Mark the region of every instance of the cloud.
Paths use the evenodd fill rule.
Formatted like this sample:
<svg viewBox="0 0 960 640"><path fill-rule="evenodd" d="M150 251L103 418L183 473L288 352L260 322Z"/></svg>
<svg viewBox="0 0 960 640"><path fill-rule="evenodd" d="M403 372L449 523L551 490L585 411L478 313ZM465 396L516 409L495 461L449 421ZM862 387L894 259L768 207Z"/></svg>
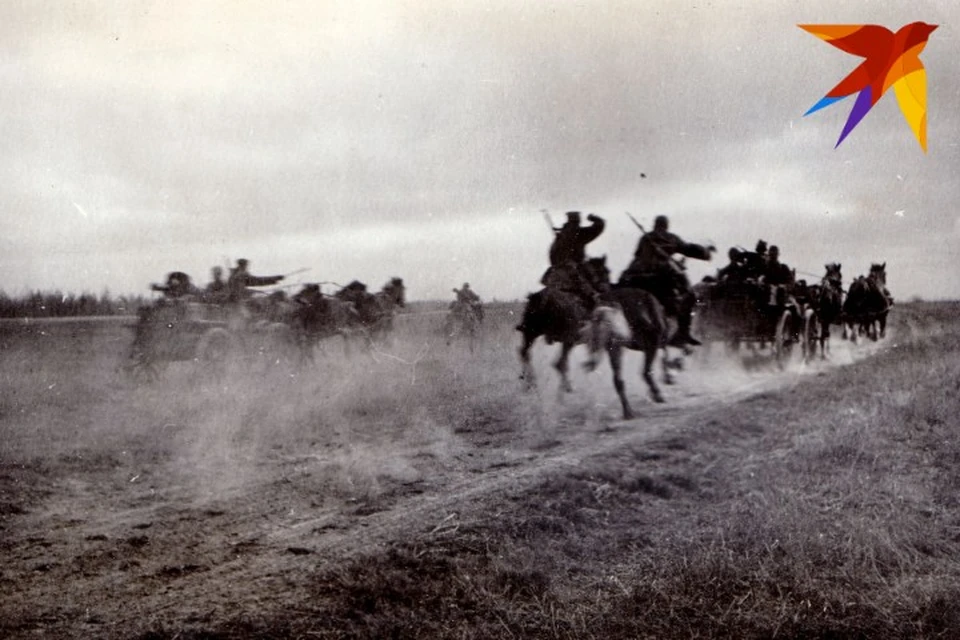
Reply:
<svg viewBox="0 0 960 640"><path fill-rule="evenodd" d="M959 118L952 106L960 87L947 29L936 31L923 55L929 76L929 154L923 157L891 96L877 106L839 150L832 149L849 109L840 105L803 119L804 111L852 68L850 56L832 50L794 26L799 21L862 20L862 8L813 1L797 12L768 4L719 1L695 8L670 2L550 3L351 2L195 3L180 0L162 5L136 1L50 7L18 3L1 9L0 133L15 152L1 158L0 213L14 249L13 287L72 280L70 286L141 287L179 263L200 274L222 255L255 257L256 264L287 271L308 264L326 273L377 281L399 272L414 274L412 290L426 296L448 293L447 279L477 281L507 297L537 286L549 240L538 211L577 209L605 214L612 226L590 249L610 254L613 266L626 267L638 236L622 210L648 221L657 213L668 213L680 235L751 246L759 236L776 239L797 258L812 262L854 246L927 252L930 235L954 233L951 205L960 195L953 168L960 165ZM868 7L875 20L892 26L917 19L948 24L960 17L956 4L933 2L908 8ZM910 211L903 219L888 215L891 210Z"/></svg>

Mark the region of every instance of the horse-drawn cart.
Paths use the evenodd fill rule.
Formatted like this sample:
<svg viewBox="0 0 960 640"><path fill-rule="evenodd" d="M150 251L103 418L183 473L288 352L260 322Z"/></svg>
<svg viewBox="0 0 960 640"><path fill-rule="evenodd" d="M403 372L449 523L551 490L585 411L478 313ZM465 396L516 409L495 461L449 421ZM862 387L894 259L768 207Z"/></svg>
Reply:
<svg viewBox="0 0 960 640"><path fill-rule="evenodd" d="M732 350L738 350L744 343L754 350L768 348L780 368L786 366L797 344L806 357L808 337L816 332L815 317L803 300L797 300L786 287L771 288L749 280L741 282L703 282L694 287L697 300L695 311L696 333L706 341L724 343Z"/></svg>
<svg viewBox="0 0 960 640"><path fill-rule="evenodd" d="M134 337L125 369L138 381L152 381L159 376L169 362L194 362L207 373L216 374L222 373L229 359L237 355L265 356L268 361L277 362L288 357L291 331L286 325L267 321L252 314L248 306L219 304L200 302L188 297L160 299L153 304L140 309L137 322L134 326Z"/></svg>

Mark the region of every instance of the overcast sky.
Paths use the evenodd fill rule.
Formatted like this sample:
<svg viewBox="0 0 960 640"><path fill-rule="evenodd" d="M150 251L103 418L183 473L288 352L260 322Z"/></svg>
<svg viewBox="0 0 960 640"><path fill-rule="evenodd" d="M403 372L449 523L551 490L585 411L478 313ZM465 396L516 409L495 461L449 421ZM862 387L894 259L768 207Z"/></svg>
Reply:
<svg viewBox="0 0 960 640"><path fill-rule="evenodd" d="M899 2L814 0L614 1L424 0L377 2L305 0L14 2L0 6L0 222L0 288L13 295L35 288L140 294L171 270L183 270L205 284L211 266L246 256L255 273L266 275L310 268L292 281L364 281L376 290L393 275L405 278L410 299L446 297L465 280L485 298L514 299L538 288L551 236L540 210L547 209L558 225L567 209L605 216L608 230L587 250L607 255L615 277L627 266L639 236L624 211L649 225L656 213L670 216L671 229L689 241L713 241L721 250L713 263L689 262L694 279L721 267L729 245L753 246L759 237L779 245L785 263L820 276L826 261L841 261L846 280L885 260L893 295L960 298L960 1ZM878 23L894 30L917 19L939 25L921 56L928 73L928 154L923 153L890 90L838 149L833 149L854 101L847 100L804 118L803 114L860 62L795 26L799 23Z"/></svg>

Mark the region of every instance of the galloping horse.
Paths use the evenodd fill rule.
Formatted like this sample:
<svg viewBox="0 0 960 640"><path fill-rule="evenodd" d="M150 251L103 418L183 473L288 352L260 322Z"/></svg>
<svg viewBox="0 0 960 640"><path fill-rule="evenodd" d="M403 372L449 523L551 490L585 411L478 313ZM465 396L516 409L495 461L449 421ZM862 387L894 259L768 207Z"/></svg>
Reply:
<svg viewBox="0 0 960 640"><path fill-rule="evenodd" d="M366 291L366 285L356 281L352 282L334 296L341 300L353 303L360 318L360 322L367 330L372 342L381 342L385 340L393 328L393 317L396 310L405 306L405 288L402 278L394 278L390 279L380 292L373 294Z"/></svg>
<svg viewBox="0 0 960 640"><path fill-rule="evenodd" d="M351 302L322 294L318 284L306 284L292 299L293 309L282 322L293 330L296 343L300 347L301 360L312 360L314 349L322 340L339 335L344 339L345 351L349 351L350 340L357 335L362 336L369 342L359 314Z"/></svg>
<svg viewBox="0 0 960 640"><path fill-rule="evenodd" d="M521 321L515 328L523 334L523 343L519 351L522 366L520 379L525 381L528 388L535 386L535 374L530 361L530 350L537 338L543 336L548 345L558 341L561 345L560 355L553 365L561 377L561 390L571 393L572 387L567 376L569 354L573 347L584 340L584 331L592 313L582 298L575 293L550 286L528 296L528 302L524 309ZM596 289L609 288L609 270L605 267L606 257L587 259L586 267L587 278Z"/></svg>
<svg viewBox="0 0 960 640"><path fill-rule="evenodd" d="M449 312L443 326L443 332L446 337L446 342L449 346L455 338L462 337L466 338L471 352L475 349L477 338L483 319L483 310L480 305L458 300L451 303Z"/></svg>
<svg viewBox="0 0 960 640"><path fill-rule="evenodd" d="M872 263L868 277L861 276L851 283L843 306L844 330L844 338L850 330L851 340L856 341L860 334L864 333L871 339L875 341L885 336L886 319L893 300L886 287L885 263Z"/></svg>
<svg viewBox="0 0 960 640"><path fill-rule="evenodd" d="M631 419L634 413L627 399L621 373L622 365L622 352L624 348L643 352L645 358L641 376L647 384L652 398L657 403L665 402L651 372L658 351L663 350L662 359L664 379L667 384L674 383L669 370L670 363L667 357L667 345L670 334L670 328L665 310L657 298L646 290L616 287L602 297L600 305L594 310L587 334L590 351L590 360L584 365L587 370L592 370L596 367L601 349L605 349L609 356L615 388L622 405L624 419Z"/></svg>
<svg viewBox="0 0 960 640"><path fill-rule="evenodd" d="M825 265L826 273L818 286L812 287L813 293L811 300L819 329L818 336L821 358L825 359L829 349L830 329L831 324L841 324L841 319L843 308L843 297L841 263L830 263ZM810 352L814 353L817 346L811 345Z"/></svg>
<svg viewBox="0 0 960 640"><path fill-rule="evenodd" d="M524 342L520 349L522 368L521 378L534 387L535 377L530 362L529 351L538 336L544 336L548 344L561 342L561 353L554 365L561 377L561 390L568 392L573 391L567 376L569 353L577 343L586 342L591 349L591 359L583 366L590 371L596 367L600 351L604 349L609 353L615 387L622 404L624 420L634 416L626 397L621 372L623 347L645 352L644 377L656 402L663 402L662 397L650 373L657 351L665 348L669 334L667 320L662 307L653 295L644 290L627 288L611 288L606 257L588 259L585 271L592 285L601 292L600 301L594 310L589 310L582 299L575 294L549 287L530 295L520 323L516 328L523 333Z"/></svg>

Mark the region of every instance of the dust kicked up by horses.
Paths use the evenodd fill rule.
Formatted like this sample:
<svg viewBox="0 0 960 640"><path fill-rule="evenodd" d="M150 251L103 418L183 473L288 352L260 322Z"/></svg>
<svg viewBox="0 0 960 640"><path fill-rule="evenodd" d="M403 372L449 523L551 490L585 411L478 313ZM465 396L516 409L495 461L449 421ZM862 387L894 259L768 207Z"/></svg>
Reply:
<svg viewBox="0 0 960 640"><path fill-rule="evenodd" d="M780 260L780 248L759 240L753 252L733 246L728 253L729 263L693 286L687 278L685 259L711 260L717 249L711 244L690 243L669 230L669 219L659 215L649 231L631 217L641 233L633 258L616 282L611 279L606 257L587 258L586 246L604 232L606 221L593 213L582 226L579 212L568 212L565 224L553 230L548 267L541 280L542 288L529 295L519 323L521 378L529 389L537 384L530 352L539 338L560 346L555 365L564 394L573 390L568 373L570 354L579 343L588 346L587 370L595 370L604 351L611 365L613 382L626 419L634 415L622 373L624 349L643 353L642 375L654 403L666 400L652 372L659 357L663 383L672 385L685 357L704 342L725 344L728 349L765 353L782 368L799 352L804 360L828 357L831 326L839 324L855 339L864 334L875 340L882 338L893 299L886 287L886 263L873 263L868 276L854 279L845 292L840 263L828 263L820 282L809 285ZM141 314L130 356L130 370L155 378L164 362L180 360L220 363L230 354L265 356L266 363L309 362L329 338L340 337L348 354L355 344L361 350L390 347L396 314L407 305L404 279L394 276L377 292L368 291L366 284L356 279L332 294L324 293L320 283L305 284L291 297L280 283L287 275L253 276L247 260L239 260L225 283L215 268L213 281L203 289L195 287L186 273L173 271L163 285L151 285L164 296ZM448 345L465 339L472 353L478 346L484 306L466 282L448 308L442 331Z"/></svg>

